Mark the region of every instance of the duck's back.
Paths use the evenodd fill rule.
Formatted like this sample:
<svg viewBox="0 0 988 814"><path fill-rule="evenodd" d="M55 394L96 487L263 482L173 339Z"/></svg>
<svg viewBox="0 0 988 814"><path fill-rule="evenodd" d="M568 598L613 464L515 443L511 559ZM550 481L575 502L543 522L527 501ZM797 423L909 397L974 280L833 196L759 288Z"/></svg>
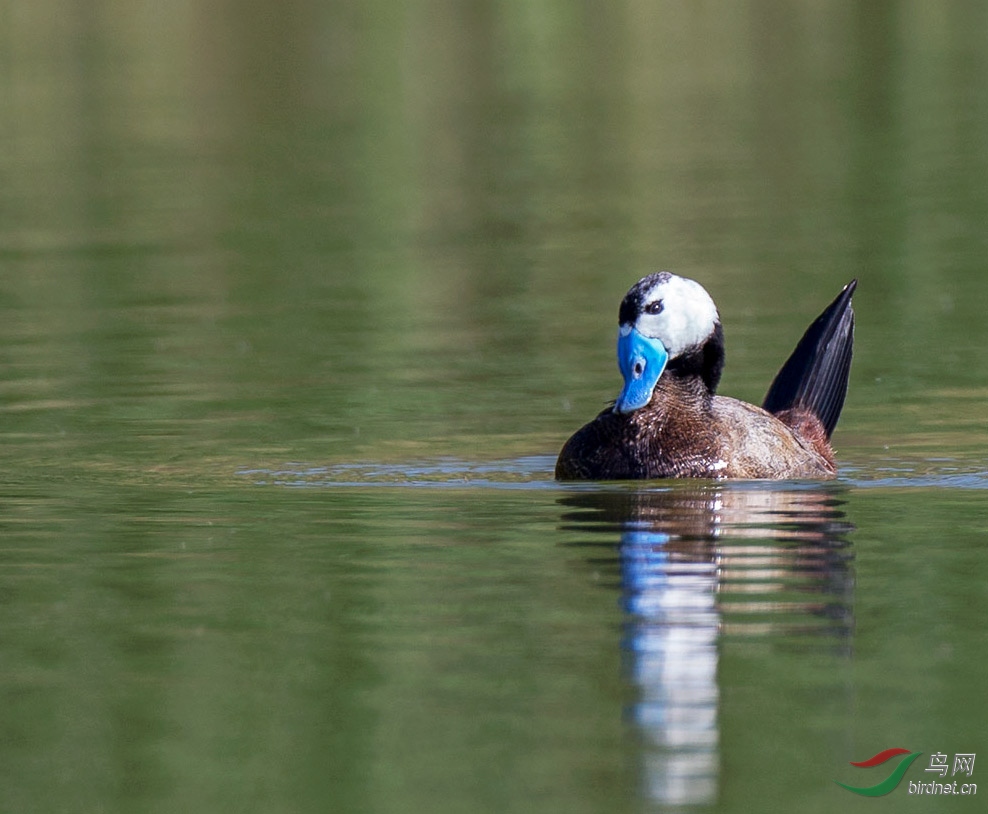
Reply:
<svg viewBox="0 0 988 814"><path fill-rule="evenodd" d="M740 478L833 478L836 473L835 462L822 425L815 417L807 413L793 412L773 416L761 408L729 397L715 396L712 405L712 417L722 443L723 463L721 477Z"/></svg>

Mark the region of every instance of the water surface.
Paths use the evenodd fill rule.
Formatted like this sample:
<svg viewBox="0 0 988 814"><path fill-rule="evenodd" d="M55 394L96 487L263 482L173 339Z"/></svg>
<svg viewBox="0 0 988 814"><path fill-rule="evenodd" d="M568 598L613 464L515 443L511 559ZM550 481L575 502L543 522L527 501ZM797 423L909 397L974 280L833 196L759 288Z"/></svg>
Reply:
<svg viewBox="0 0 988 814"><path fill-rule="evenodd" d="M592 8L304 3L263 8L36 5L3 15L0 99L0 811L752 811L979 810L974 799L911 799L906 781L930 780L928 755L983 751L988 717L979 687L988 665L984 504L988 487L986 221L988 188L986 16L978 4L755 4L716 12L693 4ZM615 326L618 301L637 278L662 266L701 280L720 306L729 354L721 392L757 402L803 329L852 276L858 278L856 351L848 403L835 437L842 472L834 483L554 484L551 467L562 441L616 395ZM852 795L834 783L877 784L886 770L850 767L889 746L924 752L886 802Z"/></svg>

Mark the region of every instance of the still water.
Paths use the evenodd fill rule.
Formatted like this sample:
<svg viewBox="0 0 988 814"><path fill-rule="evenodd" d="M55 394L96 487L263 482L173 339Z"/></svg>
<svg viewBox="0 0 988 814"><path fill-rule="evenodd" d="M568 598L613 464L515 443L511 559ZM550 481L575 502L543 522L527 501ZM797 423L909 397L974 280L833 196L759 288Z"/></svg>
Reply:
<svg viewBox="0 0 988 814"><path fill-rule="evenodd" d="M979 811L978 798L910 796L909 782L979 782L988 767L952 773L957 754L987 761L988 401L988 150L988 15L978 3L617 4L609 6L415 3L182 4L172 11L110 0L97 4L40 2L0 11L0 811L379 812ZM834 483L554 484L553 458L566 437L616 395L615 326L618 301L638 277L663 266L700 280L719 304L729 352L721 392L757 402L807 323L855 276L858 331L849 398L835 438L842 473ZM857 796L835 785L874 786L895 766L851 767L892 746L923 753L887 798ZM945 777L926 771L937 752L951 761Z"/></svg>

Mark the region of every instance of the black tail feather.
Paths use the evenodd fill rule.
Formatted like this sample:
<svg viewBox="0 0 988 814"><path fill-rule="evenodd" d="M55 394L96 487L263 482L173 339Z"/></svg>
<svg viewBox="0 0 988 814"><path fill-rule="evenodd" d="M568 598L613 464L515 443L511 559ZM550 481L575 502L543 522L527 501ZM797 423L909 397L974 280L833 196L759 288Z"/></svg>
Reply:
<svg viewBox="0 0 988 814"><path fill-rule="evenodd" d="M840 294L811 325L775 378L764 400L763 408L773 414L792 408L807 410L819 418L829 439L836 425L845 400L852 354L854 320L851 299L857 284L856 278L846 285Z"/></svg>

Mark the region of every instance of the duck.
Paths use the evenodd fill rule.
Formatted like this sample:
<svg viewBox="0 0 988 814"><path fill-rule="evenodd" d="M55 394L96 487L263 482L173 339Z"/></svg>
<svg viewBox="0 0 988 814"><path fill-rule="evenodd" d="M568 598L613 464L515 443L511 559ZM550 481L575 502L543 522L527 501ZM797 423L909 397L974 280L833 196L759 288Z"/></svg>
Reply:
<svg viewBox="0 0 988 814"><path fill-rule="evenodd" d="M834 479L838 471L830 441L846 399L853 347L854 321L852 297L858 282L853 278L807 330L775 377L761 406L716 394L725 362L724 333L716 304L700 283L665 270L647 275L630 288L620 304L618 317L617 362L624 383L615 401L567 439L556 461L555 478L561 481L685 478L722 479Z"/></svg>

